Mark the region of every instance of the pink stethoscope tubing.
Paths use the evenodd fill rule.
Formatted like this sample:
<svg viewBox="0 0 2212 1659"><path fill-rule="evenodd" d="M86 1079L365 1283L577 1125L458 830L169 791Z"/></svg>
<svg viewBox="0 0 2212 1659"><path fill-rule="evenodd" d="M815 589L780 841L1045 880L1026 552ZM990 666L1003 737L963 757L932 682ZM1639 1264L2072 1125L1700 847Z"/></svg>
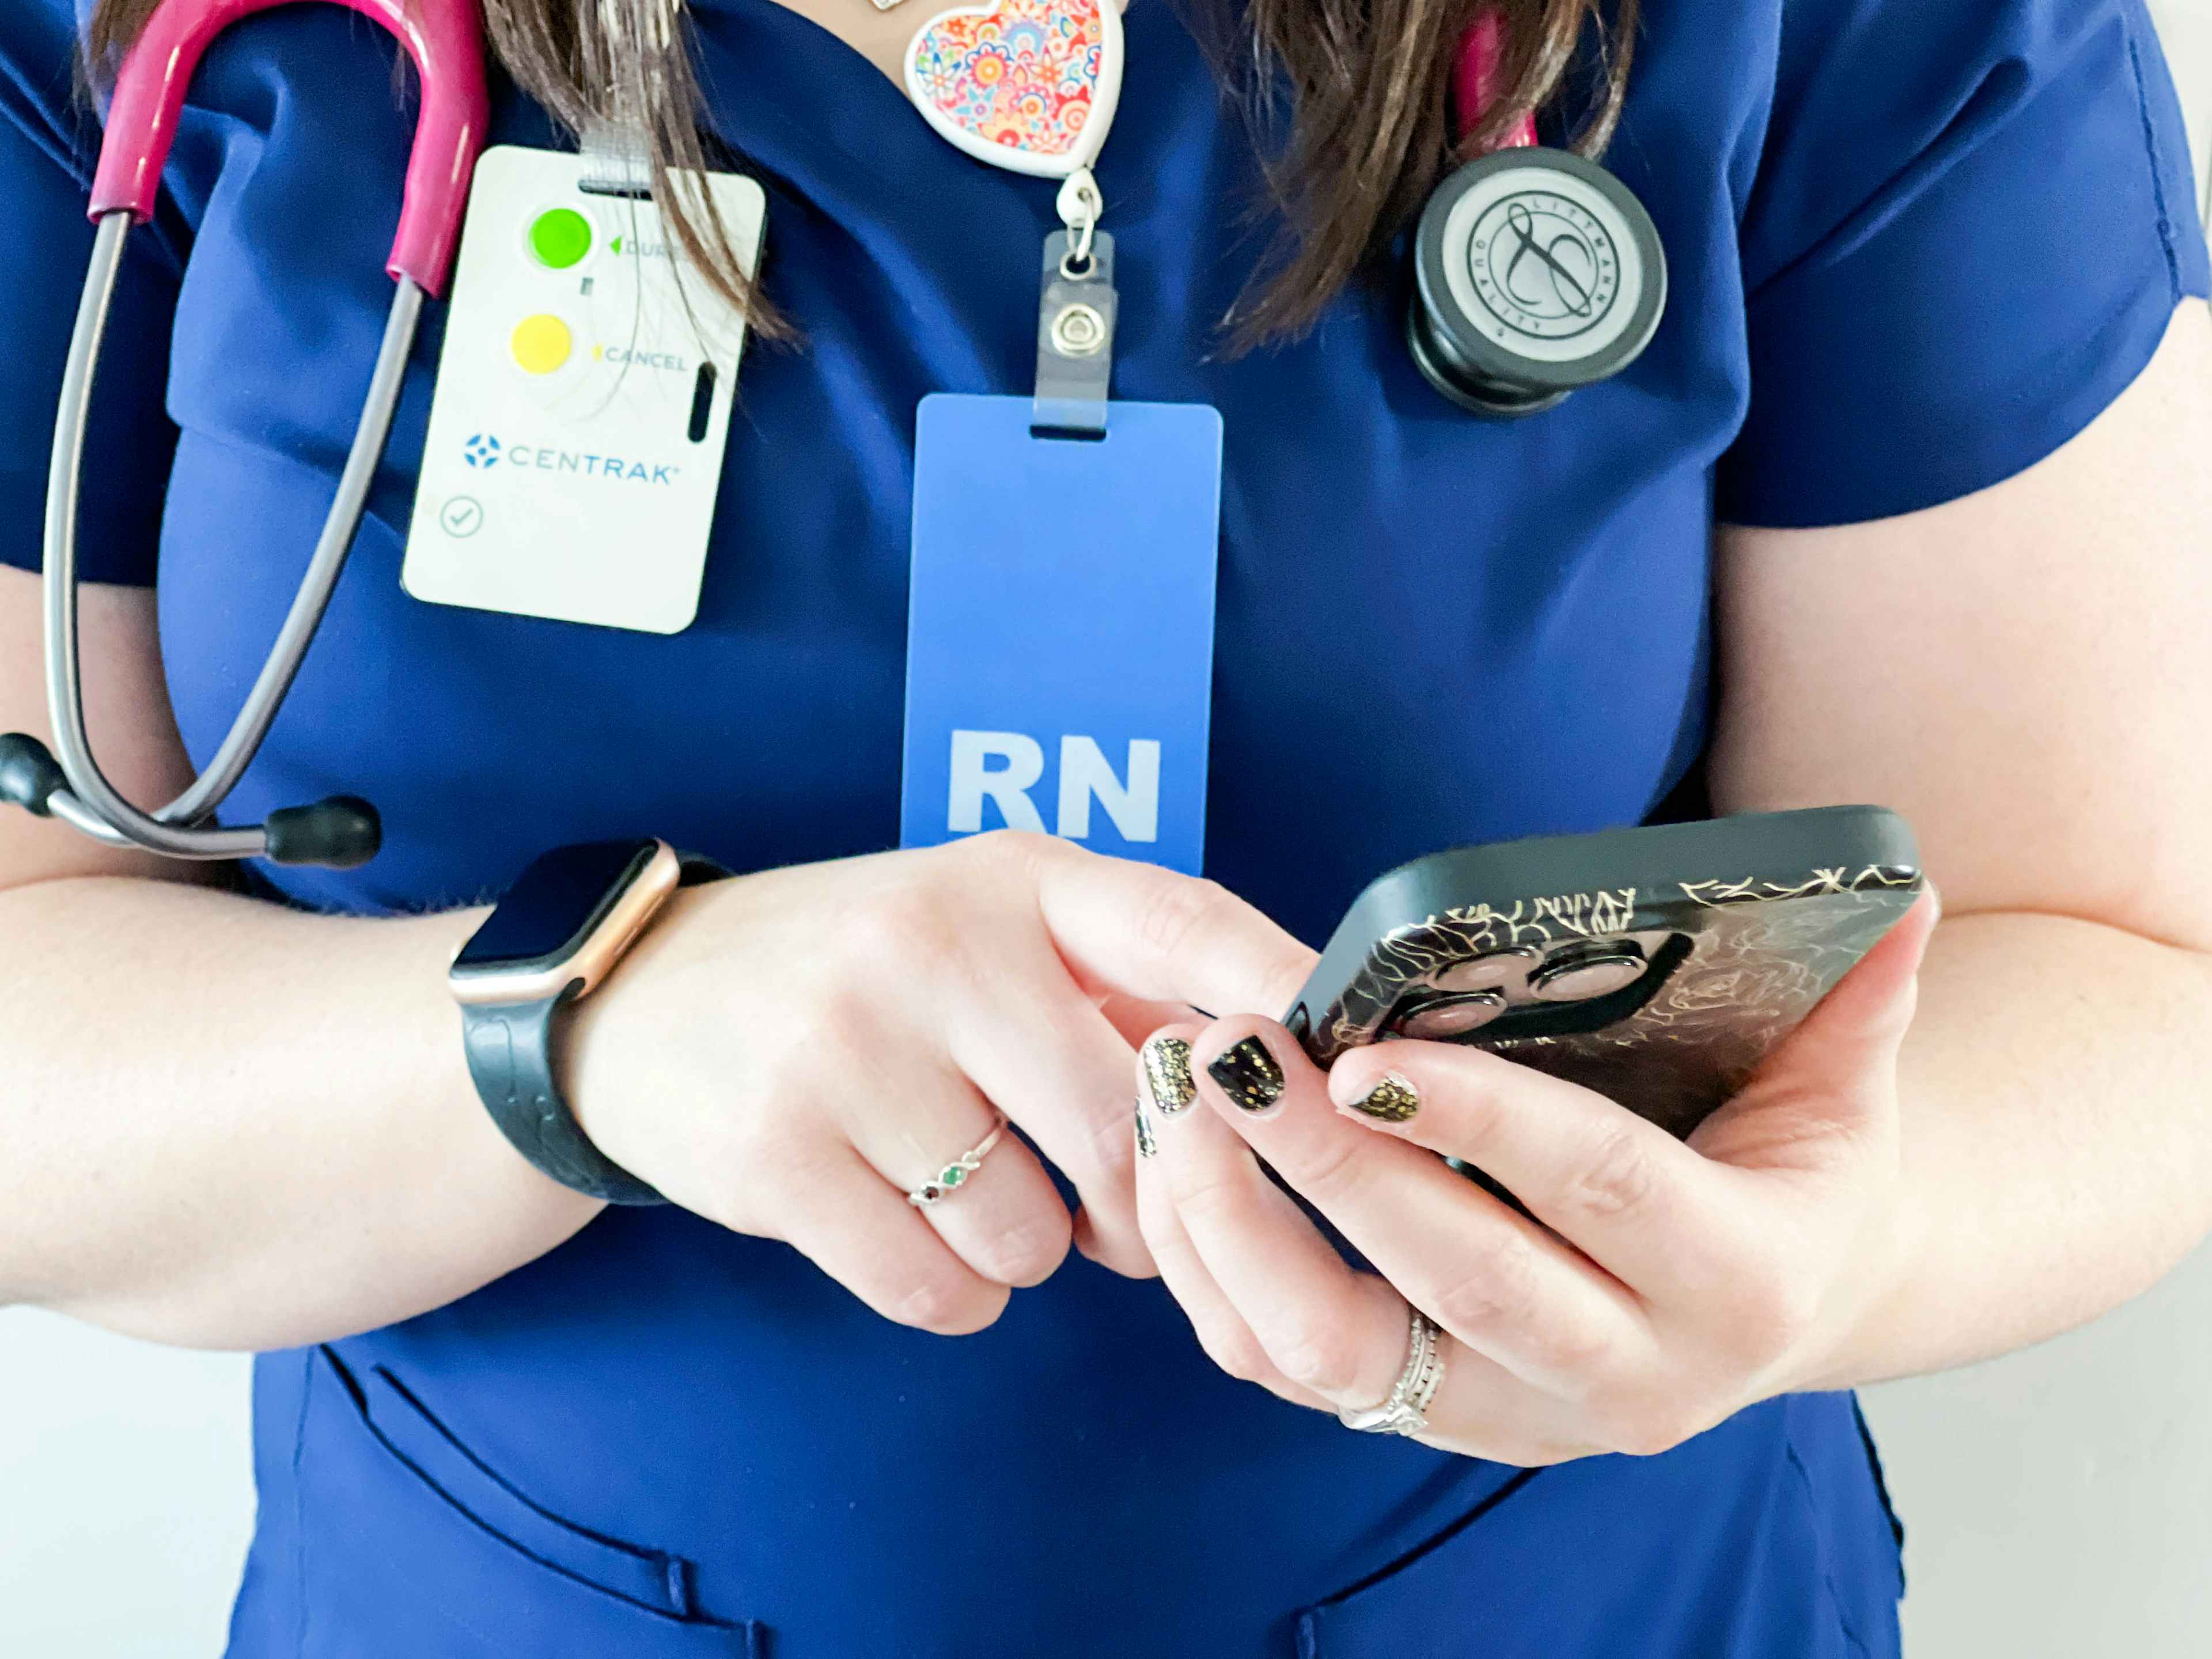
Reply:
<svg viewBox="0 0 2212 1659"><path fill-rule="evenodd" d="M1451 86L1455 131L1462 142L1471 135L1493 106L1498 92L1505 39L1503 23L1495 11L1486 11L1469 26L1461 40L1454 63ZM1538 141L1533 113L1523 112L1497 146L1498 149L1536 147Z"/></svg>
<svg viewBox="0 0 2212 1659"><path fill-rule="evenodd" d="M442 293L459 235L472 172L483 143L489 112L482 20L474 0L327 0L371 18L398 38L416 65L422 94L399 223L386 270L434 296ZM126 55L115 82L89 208L94 220L125 209L137 223L150 218L191 78L210 43L236 22L293 0L166 0Z"/></svg>
<svg viewBox="0 0 2212 1659"><path fill-rule="evenodd" d="M45 787L24 804L64 819L99 841L195 860L256 857L344 867L372 857L381 835L374 807L348 796L273 813L264 825L225 830L207 823L256 755L317 631L351 548L387 441L425 296L441 294L448 278L489 116L483 25L476 0L331 0L374 20L398 37L418 68L422 95L397 234L387 265L396 292L361 417L313 556L270 654L217 754L182 796L152 815L141 811L113 788L92 755L84 725L78 634L76 526L89 398L128 231L151 216L190 82L210 42L236 21L293 0L166 0L125 56L115 84L89 207L96 236L60 397L47 497L45 582L47 693L56 740Z"/></svg>

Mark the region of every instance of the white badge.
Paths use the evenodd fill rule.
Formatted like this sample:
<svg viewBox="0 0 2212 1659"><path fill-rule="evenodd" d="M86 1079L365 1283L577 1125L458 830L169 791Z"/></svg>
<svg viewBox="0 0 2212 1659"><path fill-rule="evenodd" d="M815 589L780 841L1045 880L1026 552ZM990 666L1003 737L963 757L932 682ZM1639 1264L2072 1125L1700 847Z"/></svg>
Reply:
<svg viewBox="0 0 2212 1659"><path fill-rule="evenodd" d="M663 634L682 631L696 613L744 336L744 319L680 262L653 200L594 179L610 171L601 157L498 146L479 159L456 271L402 580L410 595L429 602ZM703 175L747 273L756 270L765 215L765 194L755 179L720 173Z"/></svg>

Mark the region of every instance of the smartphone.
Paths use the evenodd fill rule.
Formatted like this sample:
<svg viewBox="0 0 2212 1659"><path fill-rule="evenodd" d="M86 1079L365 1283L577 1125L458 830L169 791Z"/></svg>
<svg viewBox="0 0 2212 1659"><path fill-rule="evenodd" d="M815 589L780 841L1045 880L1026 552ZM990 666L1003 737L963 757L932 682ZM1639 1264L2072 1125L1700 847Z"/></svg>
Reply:
<svg viewBox="0 0 2212 1659"><path fill-rule="evenodd" d="M1588 1086L1683 1137L1729 1097L1913 902L1923 884L1913 835L1903 818L1878 806L1837 806L1536 839L1439 852L1386 873L1367 887L1335 931L1285 1024L1319 1065L1362 1044L1409 1038L1466 1042Z"/></svg>

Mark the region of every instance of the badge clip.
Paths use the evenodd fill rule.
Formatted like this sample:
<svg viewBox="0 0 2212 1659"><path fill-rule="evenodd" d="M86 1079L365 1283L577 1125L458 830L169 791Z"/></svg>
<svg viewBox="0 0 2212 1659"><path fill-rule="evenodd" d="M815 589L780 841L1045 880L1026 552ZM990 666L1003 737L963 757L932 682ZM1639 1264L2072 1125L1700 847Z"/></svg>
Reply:
<svg viewBox="0 0 2212 1659"><path fill-rule="evenodd" d="M1042 250L1042 289L1037 335L1038 354L1032 421L1034 435L1097 440L1105 435L1118 300L1113 283L1114 244L1112 236L1096 228L1100 197L1086 169L1072 176L1060 192L1060 209L1068 228L1047 236Z"/></svg>

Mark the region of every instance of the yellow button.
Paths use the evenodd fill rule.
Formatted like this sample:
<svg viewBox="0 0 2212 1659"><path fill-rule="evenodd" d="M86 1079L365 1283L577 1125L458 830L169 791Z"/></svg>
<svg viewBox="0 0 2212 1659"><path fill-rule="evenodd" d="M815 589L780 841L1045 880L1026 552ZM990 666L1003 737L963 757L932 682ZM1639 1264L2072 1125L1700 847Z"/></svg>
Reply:
<svg viewBox="0 0 2212 1659"><path fill-rule="evenodd" d="M527 373L540 375L554 373L568 362L573 349L573 337L568 325L557 316L542 313L525 319L514 330L510 344L516 362Z"/></svg>

